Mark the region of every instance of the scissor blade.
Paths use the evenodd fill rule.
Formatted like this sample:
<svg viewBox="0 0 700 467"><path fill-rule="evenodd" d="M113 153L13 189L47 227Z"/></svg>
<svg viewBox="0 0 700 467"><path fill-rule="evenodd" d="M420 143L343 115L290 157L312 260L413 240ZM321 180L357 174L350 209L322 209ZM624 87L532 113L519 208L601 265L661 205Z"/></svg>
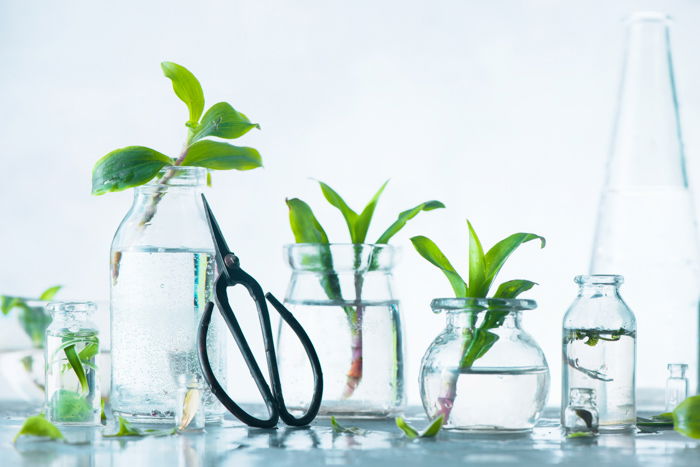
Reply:
<svg viewBox="0 0 700 467"><path fill-rule="evenodd" d="M225 270L224 257L231 253L226 243L220 228L206 199L205 195L201 194L209 227L215 247L217 263L221 271Z"/></svg>

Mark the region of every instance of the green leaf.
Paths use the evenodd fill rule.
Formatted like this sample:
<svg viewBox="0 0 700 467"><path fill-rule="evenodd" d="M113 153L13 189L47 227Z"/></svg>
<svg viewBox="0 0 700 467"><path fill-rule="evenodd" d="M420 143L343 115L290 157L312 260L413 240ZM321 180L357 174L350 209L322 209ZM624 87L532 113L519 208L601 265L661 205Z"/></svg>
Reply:
<svg viewBox="0 0 700 467"><path fill-rule="evenodd" d="M23 302L19 302L18 306L21 310L18 316L18 321L25 332L30 338L34 347L37 348L43 348L45 340L45 332L52 320L50 315L45 311L44 307L30 307Z"/></svg>
<svg viewBox="0 0 700 467"><path fill-rule="evenodd" d="M49 402L48 407L53 419L62 422L81 422L90 421L93 416L93 408L87 400L85 396L73 391L62 389L54 392Z"/></svg>
<svg viewBox="0 0 700 467"><path fill-rule="evenodd" d="M75 349L75 344L73 344L68 346L63 350L69 363L75 373L80 384L82 389L83 393L87 393L89 391L89 387L84 369L78 354Z"/></svg>
<svg viewBox="0 0 700 467"><path fill-rule="evenodd" d="M47 420L43 414L33 416L26 419L19 431L15 436L13 440L14 444L20 436L36 436L49 438L55 440L64 439L64 435L62 433L57 427Z"/></svg>
<svg viewBox="0 0 700 467"><path fill-rule="evenodd" d="M595 433L589 432L572 432L566 436L567 439L586 438L591 438L596 436Z"/></svg>
<svg viewBox="0 0 700 467"><path fill-rule="evenodd" d="M468 297L486 297L490 285L486 283L485 258L481 243L471 223L467 221L469 233L469 284Z"/></svg>
<svg viewBox="0 0 700 467"><path fill-rule="evenodd" d="M97 355L99 351L99 344L96 342L90 342L78 353L79 357L82 362L88 361Z"/></svg>
<svg viewBox="0 0 700 467"><path fill-rule="evenodd" d="M156 430L158 429L138 429L132 426L127 420L120 416L118 416L118 432L111 434L103 434L103 438L124 437L128 437L132 436L136 437L149 436L169 436L177 433L177 428Z"/></svg>
<svg viewBox="0 0 700 467"><path fill-rule="evenodd" d="M437 435L442 427L443 423L444 423L444 419L443 415L441 415L433 421L420 435L421 438L433 437Z"/></svg>
<svg viewBox="0 0 700 467"><path fill-rule="evenodd" d="M403 228L407 222L413 218L422 211L428 211L445 207L443 203L434 200L422 203L415 207L400 213L397 220L382 234L376 242L376 244L387 244L391 238Z"/></svg>
<svg viewBox="0 0 700 467"><path fill-rule="evenodd" d="M63 286L58 285L54 286L47 289L40 295L39 300L44 301L48 301L52 300L57 293L62 287Z"/></svg>
<svg viewBox="0 0 700 467"><path fill-rule="evenodd" d="M298 198L286 199L289 210L290 225L294 235L296 243L312 243L325 244L329 243L328 238L324 230L314 215L308 204Z"/></svg>
<svg viewBox="0 0 700 467"><path fill-rule="evenodd" d="M684 435L691 438L700 439L700 395L696 395L687 398L676 407L672 413L674 424L674 429Z"/></svg>
<svg viewBox="0 0 700 467"><path fill-rule="evenodd" d="M262 166L262 159L258 151L255 148L235 146L227 143L207 140L197 142L190 146L184 159L181 165L204 167L217 170L251 170Z"/></svg>
<svg viewBox="0 0 700 467"><path fill-rule="evenodd" d="M323 182L319 181L322 192L327 201L341 212L346 222L351 238L351 243L363 243L356 241L355 233L355 224L358 218L358 214L350 208L340 195L329 186Z"/></svg>
<svg viewBox="0 0 700 467"><path fill-rule="evenodd" d="M449 281L457 298L463 298L467 296L467 285L438 247L433 241L423 236L415 236L410 239L413 245L420 255L434 265L441 269Z"/></svg>
<svg viewBox="0 0 700 467"><path fill-rule="evenodd" d="M0 310L3 315L8 315L10 311L16 307L20 306L20 303L25 303L17 297L4 296L0 296Z"/></svg>
<svg viewBox="0 0 700 467"><path fill-rule="evenodd" d="M98 160L93 169L92 178L92 195L99 195L109 192L119 191L136 186L143 185L155 177L162 168L173 163L172 159L157 151L143 146L130 146L120 149L114 150Z"/></svg>
<svg viewBox="0 0 700 467"><path fill-rule="evenodd" d="M538 239L541 241L541 248L545 248L546 240L542 237L538 235L529 233L516 233L495 244L485 255L485 267L486 265L485 281L488 288L508 258L519 246L527 242Z"/></svg>
<svg viewBox="0 0 700 467"><path fill-rule="evenodd" d="M511 280L501 284L494 295L495 298L511 299L515 298L520 294L526 291L531 289L535 285L537 285L537 283L527 280Z"/></svg>
<svg viewBox="0 0 700 467"><path fill-rule="evenodd" d="M172 81L173 89L176 94L187 106L189 110L189 125L196 125L204 109L204 95L200 84L196 77L188 70L184 67L173 62L163 61L161 67L164 75Z"/></svg>
<svg viewBox="0 0 700 467"><path fill-rule="evenodd" d="M335 433L341 434L346 434L361 435L365 434L365 430L363 430L357 427L345 427L338 423L335 417L331 415L331 421L330 419L332 430Z"/></svg>
<svg viewBox="0 0 700 467"><path fill-rule="evenodd" d="M388 179L380 188L359 215L355 223L352 235L354 235L353 243L358 244L365 243L368 230L378 201L385 188L389 181Z"/></svg>
<svg viewBox="0 0 700 467"><path fill-rule="evenodd" d="M411 426L401 417L397 417L395 420L397 427L400 428L409 439L414 439L419 437L419 433Z"/></svg>
<svg viewBox="0 0 700 467"><path fill-rule="evenodd" d="M209 136L231 139L238 138L254 128L260 128L259 124L253 123L243 114L235 110L229 103L224 102L220 102L209 108L202 118L201 122L194 130L191 140L193 142Z"/></svg>

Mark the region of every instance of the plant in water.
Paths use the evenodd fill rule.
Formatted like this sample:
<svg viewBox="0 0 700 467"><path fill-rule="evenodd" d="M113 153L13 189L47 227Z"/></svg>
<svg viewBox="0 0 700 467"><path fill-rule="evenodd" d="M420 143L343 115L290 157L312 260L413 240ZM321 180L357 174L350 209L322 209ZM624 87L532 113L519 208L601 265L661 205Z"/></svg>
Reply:
<svg viewBox="0 0 700 467"><path fill-rule="evenodd" d="M417 236L410 239L419 254L442 271L448 279L457 298L486 298L499 272L512 253L521 245L530 241L539 240L542 248L547 243L543 237L530 233L515 233L498 242L485 253L481 243L471 223L467 220L469 235L469 269L468 282L461 277L443 253L433 241L423 236ZM475 361L484 356L500 337L491 330L502 325L508 311L491 310L486 312L482 323L474 329L466 329L463 338L463 350L457 366L459 370L471 368ZM448 372L449 378L444 385L443 393L438 402L440 407L438 413L444 417L444 422L448 421L456 395L458 372ZM528 280L516 279L501 283L492 297L503 299L513 299L522 293L532 288L536 283Z"/></svg>
<svg viewBox="0 0 700 467"><path fill-rule="evenodd" d="M51 316L45 309L43 305L39 306L32 306L32 302L41 301L51 301L62 287L57 285L47 289L36 298L27 298L4 295L0 296L0 310L3 315L7 315L16 308L18 311L18 321L35 348L43 348L45 343L45 332L51 321ZM31 370L31 361L24 363L28 370Z"/></svg>
<svg viewBox="0 0 700 467"><path fill-rule="evenodd" d="M351 332L351 362L347 377L343 398L350 398L361 381L363 373L363 332L362 328L364 308L361 302L364 274L358 269L354 275L355 301L356 305L352 306L346 304L342 304ZM387 180L380 188L360 213L353 210L336 191L323 182L319 182L323 194L327 201L341 212L348 228L351 243L358 246L366 243L369 228L377 204L388 182ZM291 228L297 243L304 243L326 245L330 243L327 234L313 213L309 205L298 198L286 199L288 205ZM397 220L381 234L374 244L388 244L391 238L403 228L408 221L423 211L428 211L445 207L441 202L433 200L422 203L399 214ZM333 263L329 248L322 250L320 261L323 270L322 285L329 299L344 303L339 279L333 268ZM356 268L359 268L361 260L361 248L356 248L355 261Z"/></svg>

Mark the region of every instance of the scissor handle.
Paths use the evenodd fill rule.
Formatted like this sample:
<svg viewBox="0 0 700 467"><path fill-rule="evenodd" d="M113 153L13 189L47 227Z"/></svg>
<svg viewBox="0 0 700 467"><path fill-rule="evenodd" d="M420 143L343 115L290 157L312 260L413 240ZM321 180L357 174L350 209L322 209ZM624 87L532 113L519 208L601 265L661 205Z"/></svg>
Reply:
<svg viewBox="0 0 700 467"><path fill-rule="evenodd" d="M214 303L208 302L203 313L199 324L197 341L200 366L204 377L210 387L212 392L225 407L230 412L241 421L247 425L259 428L272 428L276 426L279 418L279 414L271 393L260 372L259 368L252 355L238 323L232 313L227 316L222 310L221 303L219 309L234 337L239 347L247 347L248 353L241 348L243 355L267 406L270 416L266 419L257 418L244 410L230 398L215 376L209 361L207 346L207 335L211 319Z"/></svg>
<svg viewBox="0 0 700 467"><path fill-rule="evenodd" d="M310 339L304 329L287 308L274 297L270 292L264 295L277 311L282 319L286 322L298 337L306 353L310 363L314 379L314 390L312 399L306 412L300 417L294 417L287 409L284 401L279 374L272 378L272 389L275 396L280 417L287 425L296 426L303 426L308 424L317 416L322 399L323 391L323 378L321 365L318 356ZM276 364L275 371L277 371Z"/></svg>

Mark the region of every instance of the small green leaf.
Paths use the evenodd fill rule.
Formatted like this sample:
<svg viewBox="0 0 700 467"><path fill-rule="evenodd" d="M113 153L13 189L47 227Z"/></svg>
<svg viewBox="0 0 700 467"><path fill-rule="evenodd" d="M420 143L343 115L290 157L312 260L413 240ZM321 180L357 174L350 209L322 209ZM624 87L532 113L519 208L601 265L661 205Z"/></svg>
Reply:
<svg viewBox="0 0 700 467"><path fill-rule="evenodd" d="M200 84L196 77L188 70L184 67L173 62L163 61L161 67L164 75L172 81L173 89L177 96L187 105L189 112L189 125L197 125L204 108L204 95Z"/></svg>
<svg viewBox="0 0 700 467"><path fill-rule="evenodd" d="M535 285L537 285L537 283L527 280L511 280L501 284L494 295L495 298L511 299L515 298L522 293L526 291L531 289Z"/></svg>
<svg viewBox="0 0 700 467"><path fill-rule="evenodd" d="M466 297L467 291L467 285L438 247L433 241L423 236L415 236L410 239L415 248L421 256L437 267L441 269L448 279L457 298L461 298Z"/></svg>
<svg viewBox="0 0 700 467"><path fill-rule="evenodd" d="M508 258L520 245L533 240L539 239L541 243L541 248L545 248L546 240L542 237L538 235L529 233L516 233L495 244L485 255L485 264L486 268L485 279L487 286L489 287Z"/></svg>
<svg viewBox="0 0 700 467"><path fill-rule="evenodd" d="M118 432L111 434L105 434L102 436L106 438L113 437L136 436L143 436L141 431L131 426L130 422L118 415Z"/></svg>
<svg viewBox="0 0 700 467"><path fill-rule="evenodd" d="M20 302L23 302L19 298L7 296L0 296L0 310L3 315L7 315L14 308L19 306Z"/></svg>
<svg viewBox="0 0 700 467"><path fill-rule="evenodd" d="M441 429L444 422L444 417L441 415L433 421L420 435L421 438L433 437L437 435Z"/></svg>
<svg viewBox="0 0 700 467"><path fill-rule="evenodd" d="M567 439L586 438L590 438L595 437L595 433L589 432L572 432L566 436Z"/></svg>
<svg viewBox="0 0 700 467"><path fill-rule="evenodd" d="M96 342L90 342L78 353L79 357L82 362L88 361L97 355L99 351L99 344Z"/></svg>
<svg viewBox="0 0 700 467"><path fill-rule="evenodd" d="M351 236L351 243L361 243L363 242L357 242L354 234L355 228L355 224L358 218L358 214L350 208L340 195L329 186L323 182L319 181L322 192L324 196L329 203L340 211L344 218Z"/></svg>
<svg viewBox="0 0 700 467"><path fill-rule="evenodd" d="M400 213L397 220L384 232L376 242L376 244L387 244L391 238L403 228L409 220L413 219L416 215L422 211L428 211L446 207L443 203L434 200L422 203L413 208Z"/></svg>
<svg viewBox="0 0 700 467"><path fill-rule="evenodd" d="M42 293L39 298L39 300L44 301L48 301L52 300L57 293L62 287L63 286L58 285L49 288Z"/></svg>
<svg viewBox="0 0 700 467"><path fill-rule="evenodd" d="M119 191L146 183L156 176L162 168L173 163L172 159L157 151L143 146L131 146L115 150L98 160L93 169L92 178L92 195L99 195L109 192Z"/></svg>
<svg viewBox="0 0 700 467"><path fill-rule="evenodd" d="M674 429L684 435L691 438L700 439L700 395L696 395L687 398L676 407L672 413L674 424Z"/></svg>
<svg viewBox="0 0 700 467"><path fill-rule="evenodd" d="M69 363L75 373L80 384L82 389L83 393L87 393L89 389L88 383L84 369L78 354L75 349L75 344L73 344L68 346L63 350Z"/></svg>
<svg viewBox="0 0 700 467"><path fill-rule="evenodd" d="M314 215L308 204L298 198L286 199L289 210L290 223L295 239L295 243L312 243L325 244L329 243L326 233Z"/></svg>
<svg viewBox="0 0 700 467"><path fill-rule="evenodd" d="M411 426L401 417L397 417L395 420L397 427L400 428L409 439L414 439L419 437L419 433Z"/></svg>
<svg viewBox="0 0 700 467"><path fill-rule="evenodd" d="M345 427L338 423L335 417L331 415L331 421L330 419L332 429L334 433L342 434L346 434L361 435L365 434L365 430L363 430L357 427Z"/></svg>
<svg viewBox="0 0 700 467"><path fill-rule="evenodd" d="M469 233L469 285L468 296L473 297L485 297L488 292L489 286L486 282L485 259L483 249L480 241L471 223L467 221Z"/></svg>
<svg viewBox="0 0 700 467"><path fill-rule="evenodd" d="M239 147L226 143L207 140L203 140L195 143L189 147L187 154L181 165L204 167L217 170L251 170L262 166L262 159L259 153L256 149L248 147Z"/></svg>
<svg viewBox="0 0 700 467"><path fill-rule="evenodd" d="M352 233L354 237L353 242L357 244L365 243L368 230L378 201L385 188L389 181L388 179L380 188L359 215L355 223Z"/></svg>
<svg viewBox="0 0 700 467"><path fill-rule="evenodd" d="M18 321L25 332L30 338L35 348L43 348L45 340L45 332L52 320L51 317L42 306L36 307L29 307L25 302L21 302L16 305L22 310L18 315Z"/></svg>
<svg viewBox="0 0 700 467"><path fill-rule="evenodd" d="M193 142L209 136L231 139L238 138L254 128L260 128L260 125L253 123L243 114L237 111L229 104L225 102L219 102L211 107L203 116L201 122L195 129L191 141Z"/></svg>
<svg viewBox="0 0 700 467"><path fill-rule="evenodd" d="M57 421L70 423L75 422L81 422L90 421L93 416L93 408L87 400L85 396L76 392L63 389L54 392L48 404L48 410L50 411L52 419Z"/></svg>
<svg viewBox="0 0 700 467"><path fill-rule="evenodd" d="M103 425L105 425L107 421L107 417L105 411L105 399L103 398L101 398L100 406L101 406L100 416L100 420Z"/></svg>
<svg viewBox="0 0 700 467"><path fill-rule="evenodd" d="M14 444L20 436L36 436L49 438L55 440L64 439L64 435L62 433L57 427L47 420L43 414L33 416L26 419L19 431L15 436L13 440Z"/></svg>

